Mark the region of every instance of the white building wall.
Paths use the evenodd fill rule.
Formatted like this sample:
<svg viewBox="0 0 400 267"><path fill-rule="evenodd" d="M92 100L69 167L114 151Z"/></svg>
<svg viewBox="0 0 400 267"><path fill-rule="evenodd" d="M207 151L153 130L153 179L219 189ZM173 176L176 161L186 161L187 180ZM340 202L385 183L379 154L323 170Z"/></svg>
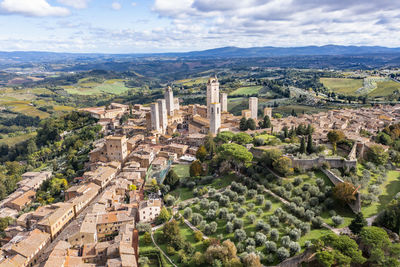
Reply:
<svg viewBox="0 0 400 267"><path fill-rule="evenodd" d="M173 116L174 110L175 110L174 103L173 91L171 87L168 86L165 91L164 97L166 102L166 106L167 112L169 116Z"/></svg>
<svg viewBox="0 0 400 267"><path fill-rule="evenodd" d="M220 96L221 112L227 112L227 103L228 105L227 94L225 93L221 93Z"/></svg>
<svg viewBox="0 0 400 267"><path fill-rule="evenodd" d="M249 109L251 112L251 117L252 119L257 120L258 108L258 98L256 97L250 97L249 100Z"/></svg>
<svg viewBox="0 0 400 267"><path fill-rule="evenodd" d="M207 117L210 118L210 114L211 114L210 108L212 103L220 103L219 96L219 83L217 77L213 77L209 79L207 85Z"/></svg>
<svg viewBox="0 0 400 267"><path fill-rule="evenodd" d="M167 114L166 101L165 99L161 99L157 100L157 101L159 113L159 119L160 127L163 133L165 134L167 128L168 122Z"/></svg>
<svg viewBox="0 0 400 267"><path fill-rule="evenodd" d="M217 134L219 129L221 126L221 108L220 103L211 103L210 106L210 132L214 135L216 135Z"/></svg>
<svg viewBox="0 0 400 267"><path fill-rule="evenodd" d="M158 104L156 103L152 103L151 106L151 124L152 130L159 131L160 131L160 124L159 111Z"/></svg>

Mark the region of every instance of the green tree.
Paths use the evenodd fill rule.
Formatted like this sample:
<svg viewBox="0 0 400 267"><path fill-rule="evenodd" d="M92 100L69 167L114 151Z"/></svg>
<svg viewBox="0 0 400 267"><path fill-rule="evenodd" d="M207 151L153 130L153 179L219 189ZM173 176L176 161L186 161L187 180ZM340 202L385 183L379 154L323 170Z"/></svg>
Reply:
<svg viewBox="0 0 400 267"><path fill-rule="evenodd" d="M319 263L325 267L331 267L335 262L335 258L332 252L323 250L324 251L318 251L316 254L316 258Z"/></svg>
<svg viewBox="0 0 400 267"><path fill-rule="evenodd" d="M354 185L348 182L345 182L336 184L333 190L333 195L338 201L346 203L351 203L356 200L355 193L356 193L356 189Z"/></svg>
<svg viewBox="0 0 400 267"><path fill-rule="evenodd" d="M206 139L204 145L208 153L210 158L212 158L216 152L216 146L214 140L214 139L211 133L209 133L206 137Z"/></svg>
<svg viewBox="0 0 400 267"><path fill-rule="evenodd" d="M358 213L357 213L355 217L351 222L349 226L349 229L355 234L359 234L361 231L363 227L367 226L367 222L364 217L362 213L360 212Z"/></svg>
<svg viewBox="0 0 400 267"><path fill-rule="evenodd" d="M333 130L328 132L327 137L330 143L332 144L333 148L333 153L336 154L337 148L337 143L346 138L343 132L338 130Z"/></svg>
<svg viewBox="0 0 400 267"><path fill-rule="evenodd" d="M281 174L286 176L287 175L293 173L292 162L290 158L283 156L278 159L279 160L274 161L272 165L273 165L274 170L275 170Z"/></svg>
<svg viewBox="0 0 400 267"><path fill-rule="evenodd" d="M143 240L145 244L150 244L152 243L151 234L149 232L145 232L143 236Z"/></svg>
<svg viewBox="0 0 400 267"><path fill-rule="evenodd" d="M265 115L263 119L263 128L271 128L272 124L271 125L270 117L267 115Z"/></svg>
<svg viewBox="0 0 400 267"><path fill-rule="evenodd" d="M207 154L207 150L206 150L205 146L201 145L198 149L196 153L196 158L202 162L206 159Z"/></svg>
<svg viewBox="0 0 400 267"><path fill-rule="evenodd" d="M299 151L301 154L305 154L306 152L306 144L304 136L303 138L302 136L301 141Z"/></svg>
<svg viewBox="0 0 400 267"><path fill-rule="evenodd" d="M244 147L240 145L234 143L230 143L228 144L224 144L219 147L219 157L222 159L234 164L236 168L252 161L253 157L252 153L250 152Z"/></svg>
<svg viewBox="0 0 400 267"><path fill-rule="evenodd" d="M379 165L383 165L386 164L389 158L389 155L382 146L378 145L371 145L367 152L367 159Z"/></svg>
<svg viewBox="0 0 400 267"><path fill-rule="evenodd" d="M161 223L167 222L171 217L171 215L169 211L168 211L166 207L162 207L162 208L158 217L157 220Z"/></svg>
<svg viewBox="0 0 400 267"><path fill-rule="evenodd" d="M239 126L240 131L245 131L249 128L247 126L247 122L246 118L242 117L244 118L241 118Z"/></svg>
<svg viewBox="0 0 400 267"><path fill-rule="evenodd" d="M308 137L307 148L307 152L308 154L312 154L314 151L314 147L313 143L312 134L309 134Z"/></svg>
<svg viewBox="0 0 400 267"><path fill-rule="evenodd" d="M190 166L190 170L189 170L191 178L192 177L197 177L201 175L203 170L200 161L196 160L197 161L192 162Z"/></svg>
<svg viewBox="0 0 400 267"><path fill-rule="evenodd" d="M226 143L231 142L235 135L233 132L229 131L223 131L219 133L218 133L215 139L216 142L221 143Z"/></svg>
<svg viewBox="0 0 400 267"><path fill-rule="evenodd" d="M278 149L267 149L269 150L265 150L265 151L262 155L261 159L261 163L265 166L272 167L274 162L278 160L281 156L282 158L282 151Z"/></svg>
<svg viewBox="0 0 400 267"><path fill-rule="evenodd" d="M164 181L165 184L169 185L171 189L177 188L176 187L179 183L179 177L173 169L171 169L168 173Z"/></svg>
<svg viewBox="0 0 400 267"><path fill-rule="evenodd" d="M235 135L232 140L237 143L243 145L251 143L253 140L253 139L249 134L245 133L239 133Z"/></svg>
<svg viewBox="0 0 400 267"><path fill-rule="evenodd" d="M400 231L400 219L399 221L400 215L400 199L396 199L391 201L383 212L379 214L375 222L380 226L386 227L394 232L399 233Z"/></svg>
<svg viewBox="0 0 400 267"><path fill-rule="evenodd" d="M181 234L179 227L179 225L177 221L173 219L165 224L162 229L163 233L163 238L164 242L172 246L173 246L181 242L182 239Z"/></svg>
<svg viewBox="0 0 400 267"><path fill-rule="evenodd" d="M254 120L255 119L249 118L246 122L246 128L251 130L255 130L256 128L256 124Z"/></svg>

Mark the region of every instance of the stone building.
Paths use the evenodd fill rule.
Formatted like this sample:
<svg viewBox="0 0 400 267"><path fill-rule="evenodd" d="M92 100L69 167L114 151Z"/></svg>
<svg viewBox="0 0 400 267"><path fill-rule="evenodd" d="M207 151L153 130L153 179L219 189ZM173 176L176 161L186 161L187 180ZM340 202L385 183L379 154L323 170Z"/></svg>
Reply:
<svg viewBox="0 0 400 267"><path fill-rule="evenodd" d="M220 93L220 100L221 108L221 112L227 112L228 110L227 106L228 104L227 94L225 93Z"/></svg>
<svg viewBox="0 0 400 267"><path fill-rule="evenodd" d="M268 107L265 107L263 112L264 116L269 116L267 117L272 118L272 108Z"/></svg>
<svg viewBox="0 0 400 267"><path fill-rule="evenodd" d="M168 124L167 110L166 105L166 100L164 99L159 99L158 101L157 99L159 115L159 120L161 131L164 135L165 134Z"/></svg>
<svg viewBox="0 0 400 267"><path fill-rule="evenodd" d="M108 136L107 135L105 144L106 148L106 155L109 161L117 161L121 162L124 161L128 154L127 145L127 140L125 135L123 136Z"/></svg>
<svg viewBox="0 0 400 267"><path fill-rule="evenodd" d="M174 101L173 92L172 88L168 86L165 91L164 96L166 102L166 106L167 112L169 116L173 116L174 110Z"/></svg>
<svg viewBox="0 0 400 267"><path fill-rule="evenodd" d="M251 118L256 121L258 116L258 98L256 97L250 97L249 100L249 109L251 112Z"/></svg>
<svg viewBox="0 0 400 267"><path fill-rule="evenodd" d="M212 77L210 77L207 84L207 90L206 94L207 102L207 118L211 119L210 118L211 112L211 105L214 103L220 103L219 96L219 84L218 80L216 76Z"/></svg>
<svg viewBox="0 0 400 267"><path fill-rule="evenodd" d="M221 126L221 110L220 103L211 103L210 106L210 132L215 135L217 134Z"/></svg>
<svg viewBox="0 0 400 267"><path fill-rule="evenodd" d="M157 103L152 103L151 106L151 129L155 131L160 132L160 120L159 111L159 107Z"/></svg>

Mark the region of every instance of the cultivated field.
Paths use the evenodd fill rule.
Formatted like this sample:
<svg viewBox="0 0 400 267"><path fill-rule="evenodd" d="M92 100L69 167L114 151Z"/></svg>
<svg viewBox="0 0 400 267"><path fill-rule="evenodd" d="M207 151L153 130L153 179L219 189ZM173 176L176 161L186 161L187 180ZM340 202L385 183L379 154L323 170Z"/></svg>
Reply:
<svg viewBox="0 0 400 267"><path fill-rule="evenodd" d="M400 83L390 80L389 81L377 82L377 88L368 95L376 97L379 96L386 96L391 95L394 91L399 90L400 90Z"/></svg>
<svg viewBox="0 0 400 267"><path fill-rule="evenodd" d="M262 86L248 86L246 87L241 87L230 93L231 96L240 95L250 95L257 94L262 88Z"/></svg>
<svg viewBox="0 0 400 267"><path fill-rule="evenodd" d="M342 94L347 95L354 95L359 88L363 87L363 79L338 78L321 78L320 80L323 85L333 92Z"/></svg>

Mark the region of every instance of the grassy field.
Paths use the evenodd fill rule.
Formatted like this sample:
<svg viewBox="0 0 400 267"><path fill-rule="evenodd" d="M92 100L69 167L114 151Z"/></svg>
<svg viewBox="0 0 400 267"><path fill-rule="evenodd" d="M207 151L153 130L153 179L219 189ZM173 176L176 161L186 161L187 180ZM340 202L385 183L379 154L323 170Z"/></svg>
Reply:
<svg viewBox="0 0 400 267"><path fill-rule="evenodd" d="M187 79L175 81L176 84L181 84L185 86L190 86L202 84L208 83L207 82L209 78L204 77L200 77L200 78Z"/></svg>
<svg viewBox="0 0 400 267"><path fill-rule="evenodd" d="M346 95L354 95L357 89L363 87L363 79L338 78L321 78L320 80L322 84L330 90L336 92L334 93L338 93Z"/></svg>
<svg viewBox="0 0 400 267"><path fill-rule="evenodd" d="M1 139L0 140L0 144L9 144L7 145L12 146L16 144L24 141L30 138L35 136L36 134L36 132L31 132L33 133L30 133L13 137L8 137Z"/></svg>
<svg viewBox="0 0 400 267"><path fill-rule="evenodd" d="M295 105L288 105L286 106L280 106L276 108L272 109L275 111L273 112L290 115L293 109L297 114L308 113L313 113L324 112L328 110L328 109L313 107L309 106Z"/></svg>
<svg viewBox="0 0 400 267"><path fill-rule="evenodd" d="M232 96L239 95L250 95L257 94L262 88L262 86L249 86L247 87L243 87L239 88L229 94Z"/></svg>
<svg viewBox="0 0 400 267"><path fill-rule="evenodd" d="M386 96L390 95L396 90L400 90L400 83L390 80L391 81L377 82L377 88L370 93L369 96L377 97L380 96Z"/></svg>
<svg viewBox="0 0 400 267"><path fill-rule="evenodd" d="M400 193L400 172L396 171L389 171L387 174L387 178L386 180L380 187L382 191L381 195L377 198L379 198L379 202L375 202L373 203L369 206L363 206L362 209L365 218L367 218L377 214L384 209L387 205L394 197L399 191Z"/></svg>
<svg viewBox="0 0 400 267"><path fill-rule="evenodd" d="M191 164L176 164L178 165L173 165L172 167L176 174L181 178L187 177L191 175L189 173L190 165Z"/></svg>
<svg viewBox="0 0 400 267"><path fill-rule="evenodd" d="M38 116L41 118L46 118L50 116L48 113L38 110L35 106L31 105L29 101L0 101L0 104L4 106L9 107L12 111L24 114L24 115L33 116Z"/></svg>
<svg viewBox="0 0 400 267"><path fill-rule="evenodd" d="M97 95L105 93L108 94L114 94L118 95L132 89L125 86L123 80L117 79L112 80L108 80L102 83L91 81L82 80L75 86L65 86L62 88L70 94L83 95Z"/></svg>

